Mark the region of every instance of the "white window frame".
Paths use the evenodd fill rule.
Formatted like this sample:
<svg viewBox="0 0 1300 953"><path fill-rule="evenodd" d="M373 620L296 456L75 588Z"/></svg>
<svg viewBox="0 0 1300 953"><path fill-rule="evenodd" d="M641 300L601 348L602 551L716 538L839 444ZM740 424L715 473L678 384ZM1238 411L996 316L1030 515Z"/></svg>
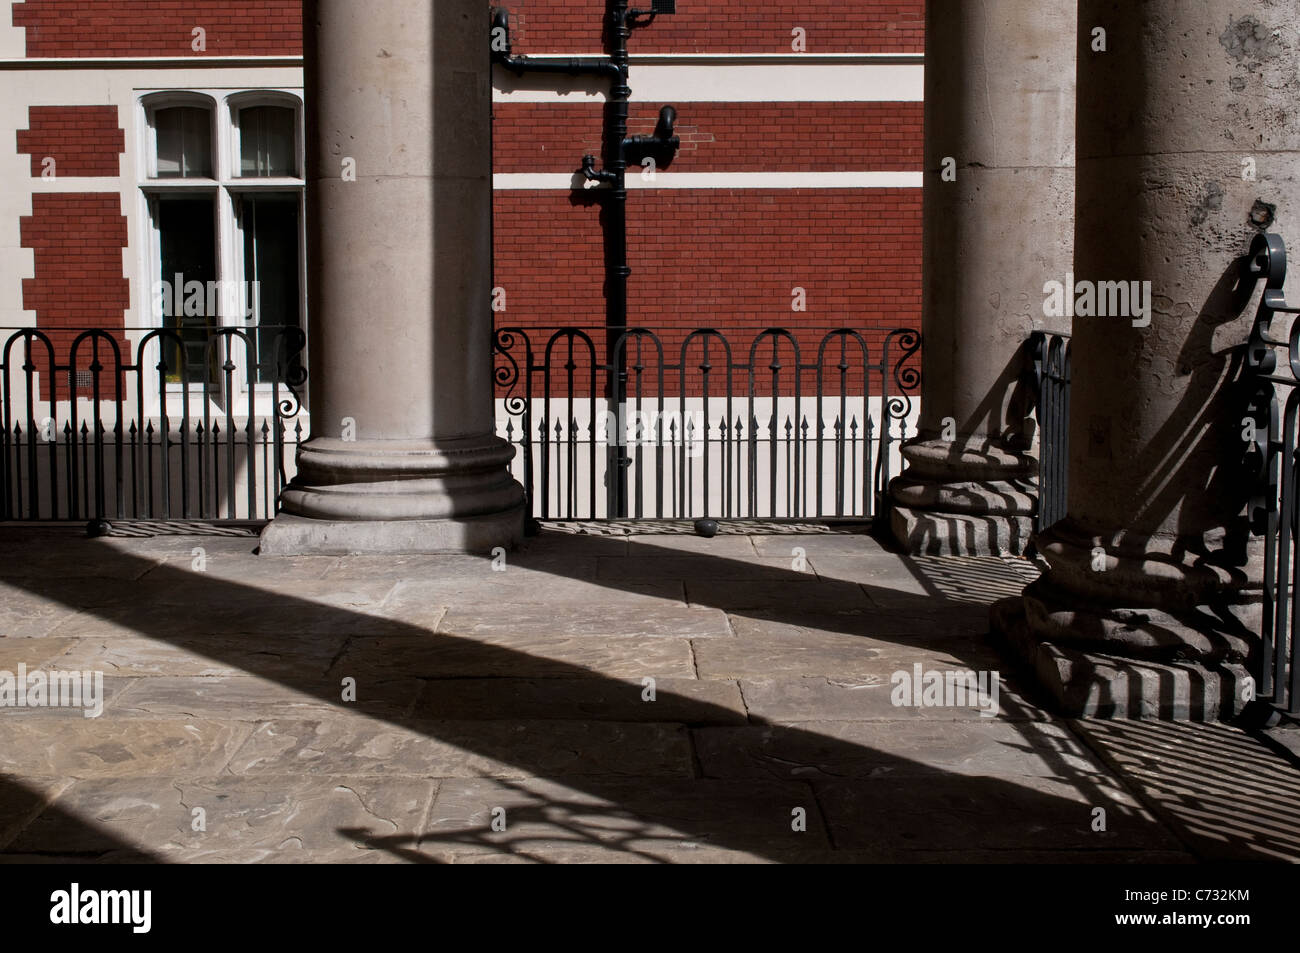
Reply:
<svg viewBox="0 0 1300 953"><path fill-rule="evenodd" d="M298 197L299 314L302 328L306 330L305 152L302 91L301 87L275 88L136 90L138 215L143 227L139 271L142 281L142 309L147 327L162 327L153 305L155 282L171 279L161 274L161 243L155 207L164 196L188 194L214 196L215 246L217 279L244 287L244 235L236 208L239 195L256 192L295 192ZM176 106L201 106L210 110L212 121L213 178L158 178L156 132L153 115L156 110ZM240 176L239 109L263 105L286 106L294 109L297 177ZM220 379L209 391L213 398L231 402L235 414L272 413L272 383L257 383L249 394L244 356L239 354L233 375L234 393L223 395L224 381ZM187 387L191 398L203 396L202 384L168 383L167 392L178 399ZM252 327L241 314L219 314L221 327ZM154 392L145 399L156 406L160 398ZM202 413L202 406L191 403L191 411ZM225 413L225 407L212 406L211 411Z"/></svg>

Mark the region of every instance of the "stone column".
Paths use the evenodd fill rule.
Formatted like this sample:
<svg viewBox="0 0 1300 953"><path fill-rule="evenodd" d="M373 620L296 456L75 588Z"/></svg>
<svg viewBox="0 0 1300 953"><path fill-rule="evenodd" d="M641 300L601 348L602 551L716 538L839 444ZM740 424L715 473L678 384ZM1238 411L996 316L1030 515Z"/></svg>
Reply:
<svg viewBox="0 0 1300 953"><path fill-rule="evenodd" d="M891 485L893 535L910 551L941 554L1021 553L1028 541L1036 500L1037 464L1033 428L1020 382L1027 337L1034 329L1068 330L1068 320L1044 318L1043 286L1051 278L1063 280L1071 265L1074 159L1075 0L930 0L926 16L923 297L923 370L919 433L901 449L908 467Z"/></svg>
<svg viewBox="0 0 1300 953"><path fill-rule="evenodd" d="M298 475L282 497L283 513L264 531L261 551L266 554L483 551L515 542L523 531L523 492L506 469L513 449L494 434L491 382L491 215L490 75L486 9L474 0L309 0L304 7L306 64L308 297L312 435L298 453Z"/></svg>
<svg viewBox="0 0 1300 953"><path fill-rule="evenodd" d="M1233 384L1254 314L1253 283L1240 281L1242 259L1258 230L1294 219L1300 183L1300 33L1300 0L1145 0L1080 0L1076 281L1144 282L1135 289L1151 309L1123 315L1076 312L1074 319L1068 517L1038 540L1051 570L1016 601L995 608L995 625L1010 634L1067 712L1213 719L1236 712L1246 691L1246 659L1257 641L1260 562L1244 516L1251 485L1243 464L1243 397Z"/></svg>

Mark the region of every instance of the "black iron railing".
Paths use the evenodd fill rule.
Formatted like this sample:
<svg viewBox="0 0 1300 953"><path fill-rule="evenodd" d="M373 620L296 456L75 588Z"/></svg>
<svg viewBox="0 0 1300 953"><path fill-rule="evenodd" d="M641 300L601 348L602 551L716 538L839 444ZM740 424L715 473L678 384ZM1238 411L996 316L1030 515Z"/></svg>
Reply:
<svg viewBox="0 0 1300 953"><path fill-rule="evenodd" d="M518 448L515 465L535 517L564 519L729 517L870 519L876 515L895 466L896 444L906 438L920 373L907 363L921 345L918 331L901 329L878 335L874 354L865 333L847 327L827 330L771 328L739 333L708 328L674 332L670 348L666 334L633 327L617 336L610 359L603 357L604 329L567 327L545 332L514 327L496 330L496 383L505 408L500 433Z"/></svg>
<svg viewBox="0 0 1300 953"><path fill-rule="evenodd" d="M1266 282L1245 354L1249 405L1240 423L1256 485L1249 511L1251 530L1264 539L1263 600L1259 661L1254 673L1256 696L1294 714L1300 713L1300 556L1296 549L1300 536L1300 507L1297 501L1300 436L1300 324L1293 320L1286 338L1273 338L1275 316L1300 314L1300 308L1287 305L1283 291L1286 272L1286 249L1281 237L1263 233L1254 239L1248 259L1248 277ZM1286 365L1277 367L1280 347Z"/></svg>
<svg viewBox="0 0 1300 953"><path fill-rule="evenodd" d="M1029 336L1026 366L1029 389L1039 425L1039 499L1035 530L1042 531L1066 516L1068 483L1070 378L1071 370L1070 334L1062 332L1036 331Z"/></svg>
<svg viewBox="0 0 1300 953"><path fill-rule="evenodd" d="M286 449L300 442L305 335L297 327L176 331L171 329L81 330L0 329L0 521L164 519L235 520L270 518L286 480Z"/></svg>

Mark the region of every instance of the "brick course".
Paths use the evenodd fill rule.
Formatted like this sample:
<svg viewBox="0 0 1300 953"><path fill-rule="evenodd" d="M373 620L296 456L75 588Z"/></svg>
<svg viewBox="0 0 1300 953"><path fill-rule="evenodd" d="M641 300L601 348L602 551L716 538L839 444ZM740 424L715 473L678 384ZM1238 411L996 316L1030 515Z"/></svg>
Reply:
<svg viewBox="0 0 1300 953"><path fill-rule="evenodd" d="M147 3L140 0L27 0L13 4L13 25L26 29L26 50L29 57L89 57L164 56L301 55L302 49L301 0L162 0ZM193 51L193 28L205 29L206 51Z"/></svg>
<svg viewBox="0 0 1300 953"><path fill-rule="evenodd" d="M47 157L55 160L54 171L58 176L117 176L119 172L119 156L125 152L125 134L119 126L117 106L33 106L29 108L28 129L17 131L17 152L31 155L31 175L38 178L42 175Z"/></svg>
<svg viewBox="0 0 1300 953"><path fill-rule="evenodd" d="M763 103L675 102L678 113L676 130L682 146L668 169L681 172L770 171L919 171L922 165L922 104L918 102ZM533 103L497 103L494 109L494 170L503 173L576 171L584 154L601 155L602 109L601 104ZM658 115L657 104L632 103L628 130L633 136L653 134Z"/></svg>

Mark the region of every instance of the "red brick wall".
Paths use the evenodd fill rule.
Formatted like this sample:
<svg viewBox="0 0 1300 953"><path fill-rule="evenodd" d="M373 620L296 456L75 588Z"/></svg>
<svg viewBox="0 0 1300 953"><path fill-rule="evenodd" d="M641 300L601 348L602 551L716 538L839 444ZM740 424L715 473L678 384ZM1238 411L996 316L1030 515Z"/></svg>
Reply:
<svg viewBox="0 0 1300 953"><path fill-rule="evenodd" d="M676 131L683 145L669 168L682 172L857 171L914 171L922 166L922 104L918 102L764 103L679 102ZM601 155L602 108L600 104L536 103L497 103L494 109L494 170L503 173L576 171L584 154ZM655 104L633 103L629 123L629 134L652 134L659 110Z"/></svg>
<svg viewBox="0 0 1300 953"><path fill-rule="evenodd" d="M712 0L678 0L678 14L660 17L648 28L634 30L629 46L633 53L669 52L682 53L720 52L791 53L792 29L802 27L806 34L806 48L809 53L856 52L923 52L924 0L774 0L722 3ZM603 51L601 36L604 6L602 0L493 0L488 5L507 8L511 13L512 42L522 54L569 52L590 53Z"/></svg>
<svg viewBox="0 0 1300 953"><path fill-rule="evenodd" d="M214 56L247 55L297 55L302 53L301 0L158 0L149 3L142 0L30 0L13 4L13 24L26 30L28 57ZM193 51L193 28L206 30L206 51Z"/></svg>
<svg viewBox="0 0 1300 953"><path fill-rule="evenodd" d="M823 329L849 324L860 329L869 343L873 363L890 328L920 326L921 193L918 189L775 190L673 190L633 191L628 200L629 313L633 322L659 331L674 363L687 330L718 326L746 352L756 330L770 325L800 327L797 339L809 363ZM508 191L495 194L495 284L506 291L507 312L496 314L496 326L550 329L563 324L590 327L600 351L604 318L602 241L598 209L559 191ZM797 286L806 289L807 311L791 311L791 290ZM543 347L546 335L533 334L534 348Z"/></svg>
<svg viewBox="0 0 1300 953"><path fill-rule="evenodd" d="M118 126L117 106L31 106L28 111L28 129L17 131L17 152L31 155L31 176L40 177L44 169L44 158L55 159L54 174L62 176L117 176L119 172L119 157L125 150L125 134Z"/></svg>
<svg viewBox="0 0 1300 953"><path fill-rule="evenodd" d="M21 247L34 249L34 277L23 279L23 308L36 312L36 325L55 341L58 361L65 362L76 329L101 328L114 331L126 361L131 357L121 333L129 300L129 280L122 275L122 249L127 245L127 221L121 210L121 197L116 193L39 193L32 196L33 215L20 218ZM78 354L78 366L84 369L90 364L90 352L84 344ZM43 396L49 397L48 382L42 377ZM61 396L66 396L66 380L59 383ZM102 353L105 364L110 355Z"/></svg>

